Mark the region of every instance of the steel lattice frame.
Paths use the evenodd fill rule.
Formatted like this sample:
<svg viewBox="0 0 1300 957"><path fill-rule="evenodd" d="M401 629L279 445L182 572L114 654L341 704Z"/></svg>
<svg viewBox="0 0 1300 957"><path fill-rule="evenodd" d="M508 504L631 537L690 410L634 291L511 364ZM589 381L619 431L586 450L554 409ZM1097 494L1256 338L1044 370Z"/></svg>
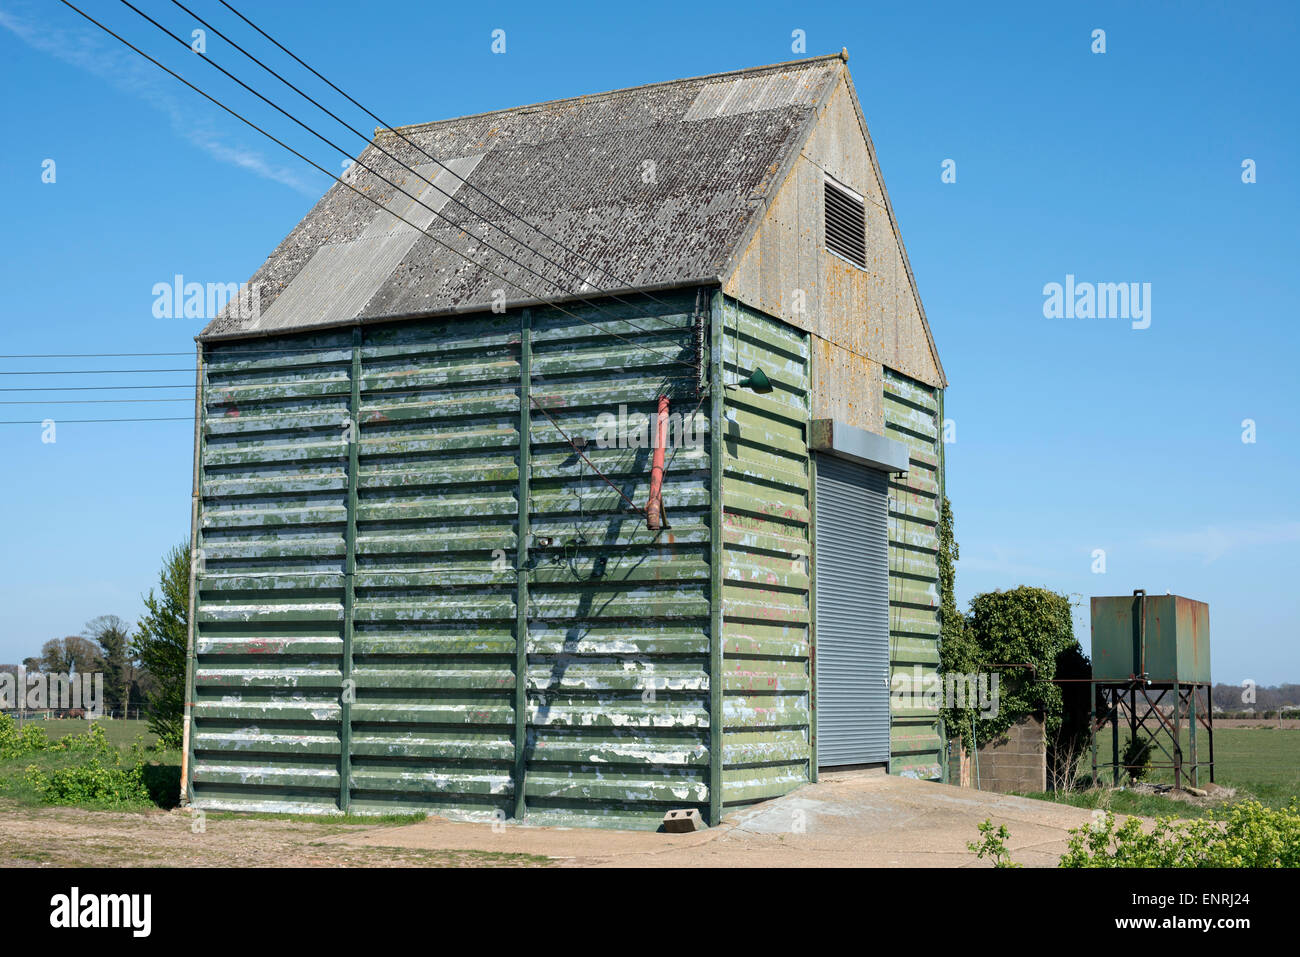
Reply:
<svg viewBox="0 0 1300 957"><path fill-rule="evenodd" d="M1210 782L1214 782L1213 716L1209 684L1166 683L1162 684L1134 680L1121 683L1093 682L1092 739L1092 763L1093 781L1098 782L1098 761L1097 734L1109 724L1112 734L1112 755L1110 763L1115 786L1120 785L1121 769L1132 770L1135 766L1123 765L1119 744L1120 723L1127 724L1131 736L1136 738L1139 730L1160 750L1166 760L1147 764L1147 768L1172 770L1175 789L1182 789L1184 776L1192 786L1199 786L1200 769L1206 768ZM1208 760L1199 760L1197 725L1204 729L1208 748ZM1188 729L1188 755L1183 754L1181 734L1184 718ZM1166 705L1166 695L1172 696Z"/></svg>

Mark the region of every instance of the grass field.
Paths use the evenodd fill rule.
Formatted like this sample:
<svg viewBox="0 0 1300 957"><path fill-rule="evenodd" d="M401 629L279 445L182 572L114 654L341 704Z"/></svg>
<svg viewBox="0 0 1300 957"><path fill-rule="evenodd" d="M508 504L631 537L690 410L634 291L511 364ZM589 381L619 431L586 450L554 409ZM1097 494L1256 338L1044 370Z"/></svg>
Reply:
<svg viewBox="0 0 1300 957"><path fill-rule="evenodd" d="M1236 799L1253 798L1270 807L1281 808L1300 796L1300 731L1271 728L1218 728L1215 733L1215 784L1237 789ZM1103 789L1054 795L1050 793L1029 795L1088 808L1109 808L1117 813L1153 816L1173 814L1182 817L1204 816L1211 809L1205 805L1177 800L1160 795ZM1099 780L1106 786L1111 780L1106 764L1110 759L1112 749L1109 735L1102 735L1098 742ZM1144 780L1153 783L1173 783L1172 770L1152 770ZM1202 731L1197 739L1203 760L1209 758L1205 738ZM1151 760L1165 763L1168 759L1156 747ZM1182 747L1185 756L1191 751L1185 732ZM1084 773L1091 774L1090 758L1085 758ZM1200 780L1202 787L1208 780L1208 775L1203 773ZM1121 734L1120 743L1123 748L1125 735Z"/></svg>
<svg viewBox="0 0 1300 957"><path fill-rule="evenodd" d="M138 759L130 753L138 741L144 749L143 758L146 763L145 781L153 799L129 805L139 810L174 806L178 801L180 750L153 750L157 737L148 732L146 720L101 720L93 723L103 728L106 739L120 752L123 765L133 765ZM84 765L86 757L83 753L63 751L44 751L0 761L0 796L24 806L40 806L43 802L38 791L27 778L28 768L35 767L48 775L60 770ZM24 728L31 724L44 730L51 743L69 735L84 735L93 722L81 719L54 719L24 723ZM86 804L87 808L98 809L94 804ZM124 809L121 804L112 806L118 810Z"/></svg>
<svg viewBox="0 0 1300 957"><path fill-rule="evenodd" d="M143 737L145 746L152 746L156 741L156 736L149 732L146 720L119 720L101 719L94 723L83 719L66 718L32 722L25 722L45 728L50 739L55 740L66 735L84 733L92 723L97 724L102 727L108 740L119 747L129 747L139 737Z"/></svg>

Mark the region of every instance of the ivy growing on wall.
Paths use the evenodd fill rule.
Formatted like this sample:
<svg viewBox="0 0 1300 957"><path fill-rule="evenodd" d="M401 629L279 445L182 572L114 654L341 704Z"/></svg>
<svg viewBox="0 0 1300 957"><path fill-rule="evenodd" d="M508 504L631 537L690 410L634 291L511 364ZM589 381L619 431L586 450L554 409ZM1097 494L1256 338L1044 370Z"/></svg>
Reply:
<svg viewBox="0 0 1300 957"><path fill-rule="evenodd" d="M942 500L938 530L938 573L940 588L940 671L945 674L971 674L976 672L979 657L969 633L965 616L958 610L955 594L955 567L959 554L959 547L955 539L953 514L949 499L945 496ZM947 737L969 742L973 711L967 709L945 708L941 712Z"/></svg>

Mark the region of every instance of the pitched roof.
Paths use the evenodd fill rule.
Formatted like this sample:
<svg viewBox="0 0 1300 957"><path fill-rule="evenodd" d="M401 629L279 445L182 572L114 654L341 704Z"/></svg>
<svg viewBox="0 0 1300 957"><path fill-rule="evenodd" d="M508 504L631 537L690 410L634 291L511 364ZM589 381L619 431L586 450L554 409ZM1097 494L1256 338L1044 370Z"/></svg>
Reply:
<svg viewBox="0 0 1300 957"><path fill-rule="evenodd" d="M249 280L260 290L260 318L220 315L203 330L202 339L268 334L369 320L487 309L500 289L507 305L716 280L802 141L805 125L842 65L837 55L608 92L401 128L400 134L380 129L359 160L420 199L423 206L360 167L352 183L390 213L337 182ZM480 263L476 266L392 214L400 215ZM433 183L433 187L385 155L377 144ZM498 224L535 252L483 223L483 218ZM520 223L511 212L544 231L554 243ZM438 168L421 149L451 169Z"/></svg>

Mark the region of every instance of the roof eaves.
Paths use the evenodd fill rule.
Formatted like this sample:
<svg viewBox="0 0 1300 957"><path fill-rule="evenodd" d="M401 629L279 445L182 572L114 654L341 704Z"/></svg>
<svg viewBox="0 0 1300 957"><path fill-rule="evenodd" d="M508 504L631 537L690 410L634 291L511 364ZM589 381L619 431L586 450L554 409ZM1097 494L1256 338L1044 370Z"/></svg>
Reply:
<svg viewBox="0 0 1300 957"><path fill-rule="evenodd" d="M200 333L194 337L196 342L210 343L292 336L304 332L372 325L418 319L433 319L492 311L491 304L471 303L438 310L352 318L286 328L274 328L258 330L237 330L210 334ZM576 293L544 299L522 297L518 299L506 300L502 305L506 311L523 308L550 307L578 302L592 303L616 297L668 291L692 287L720 285L721 280L717 276L707 275L693 278L667 281L650 285L638 285L592 293Z"/></svg>

